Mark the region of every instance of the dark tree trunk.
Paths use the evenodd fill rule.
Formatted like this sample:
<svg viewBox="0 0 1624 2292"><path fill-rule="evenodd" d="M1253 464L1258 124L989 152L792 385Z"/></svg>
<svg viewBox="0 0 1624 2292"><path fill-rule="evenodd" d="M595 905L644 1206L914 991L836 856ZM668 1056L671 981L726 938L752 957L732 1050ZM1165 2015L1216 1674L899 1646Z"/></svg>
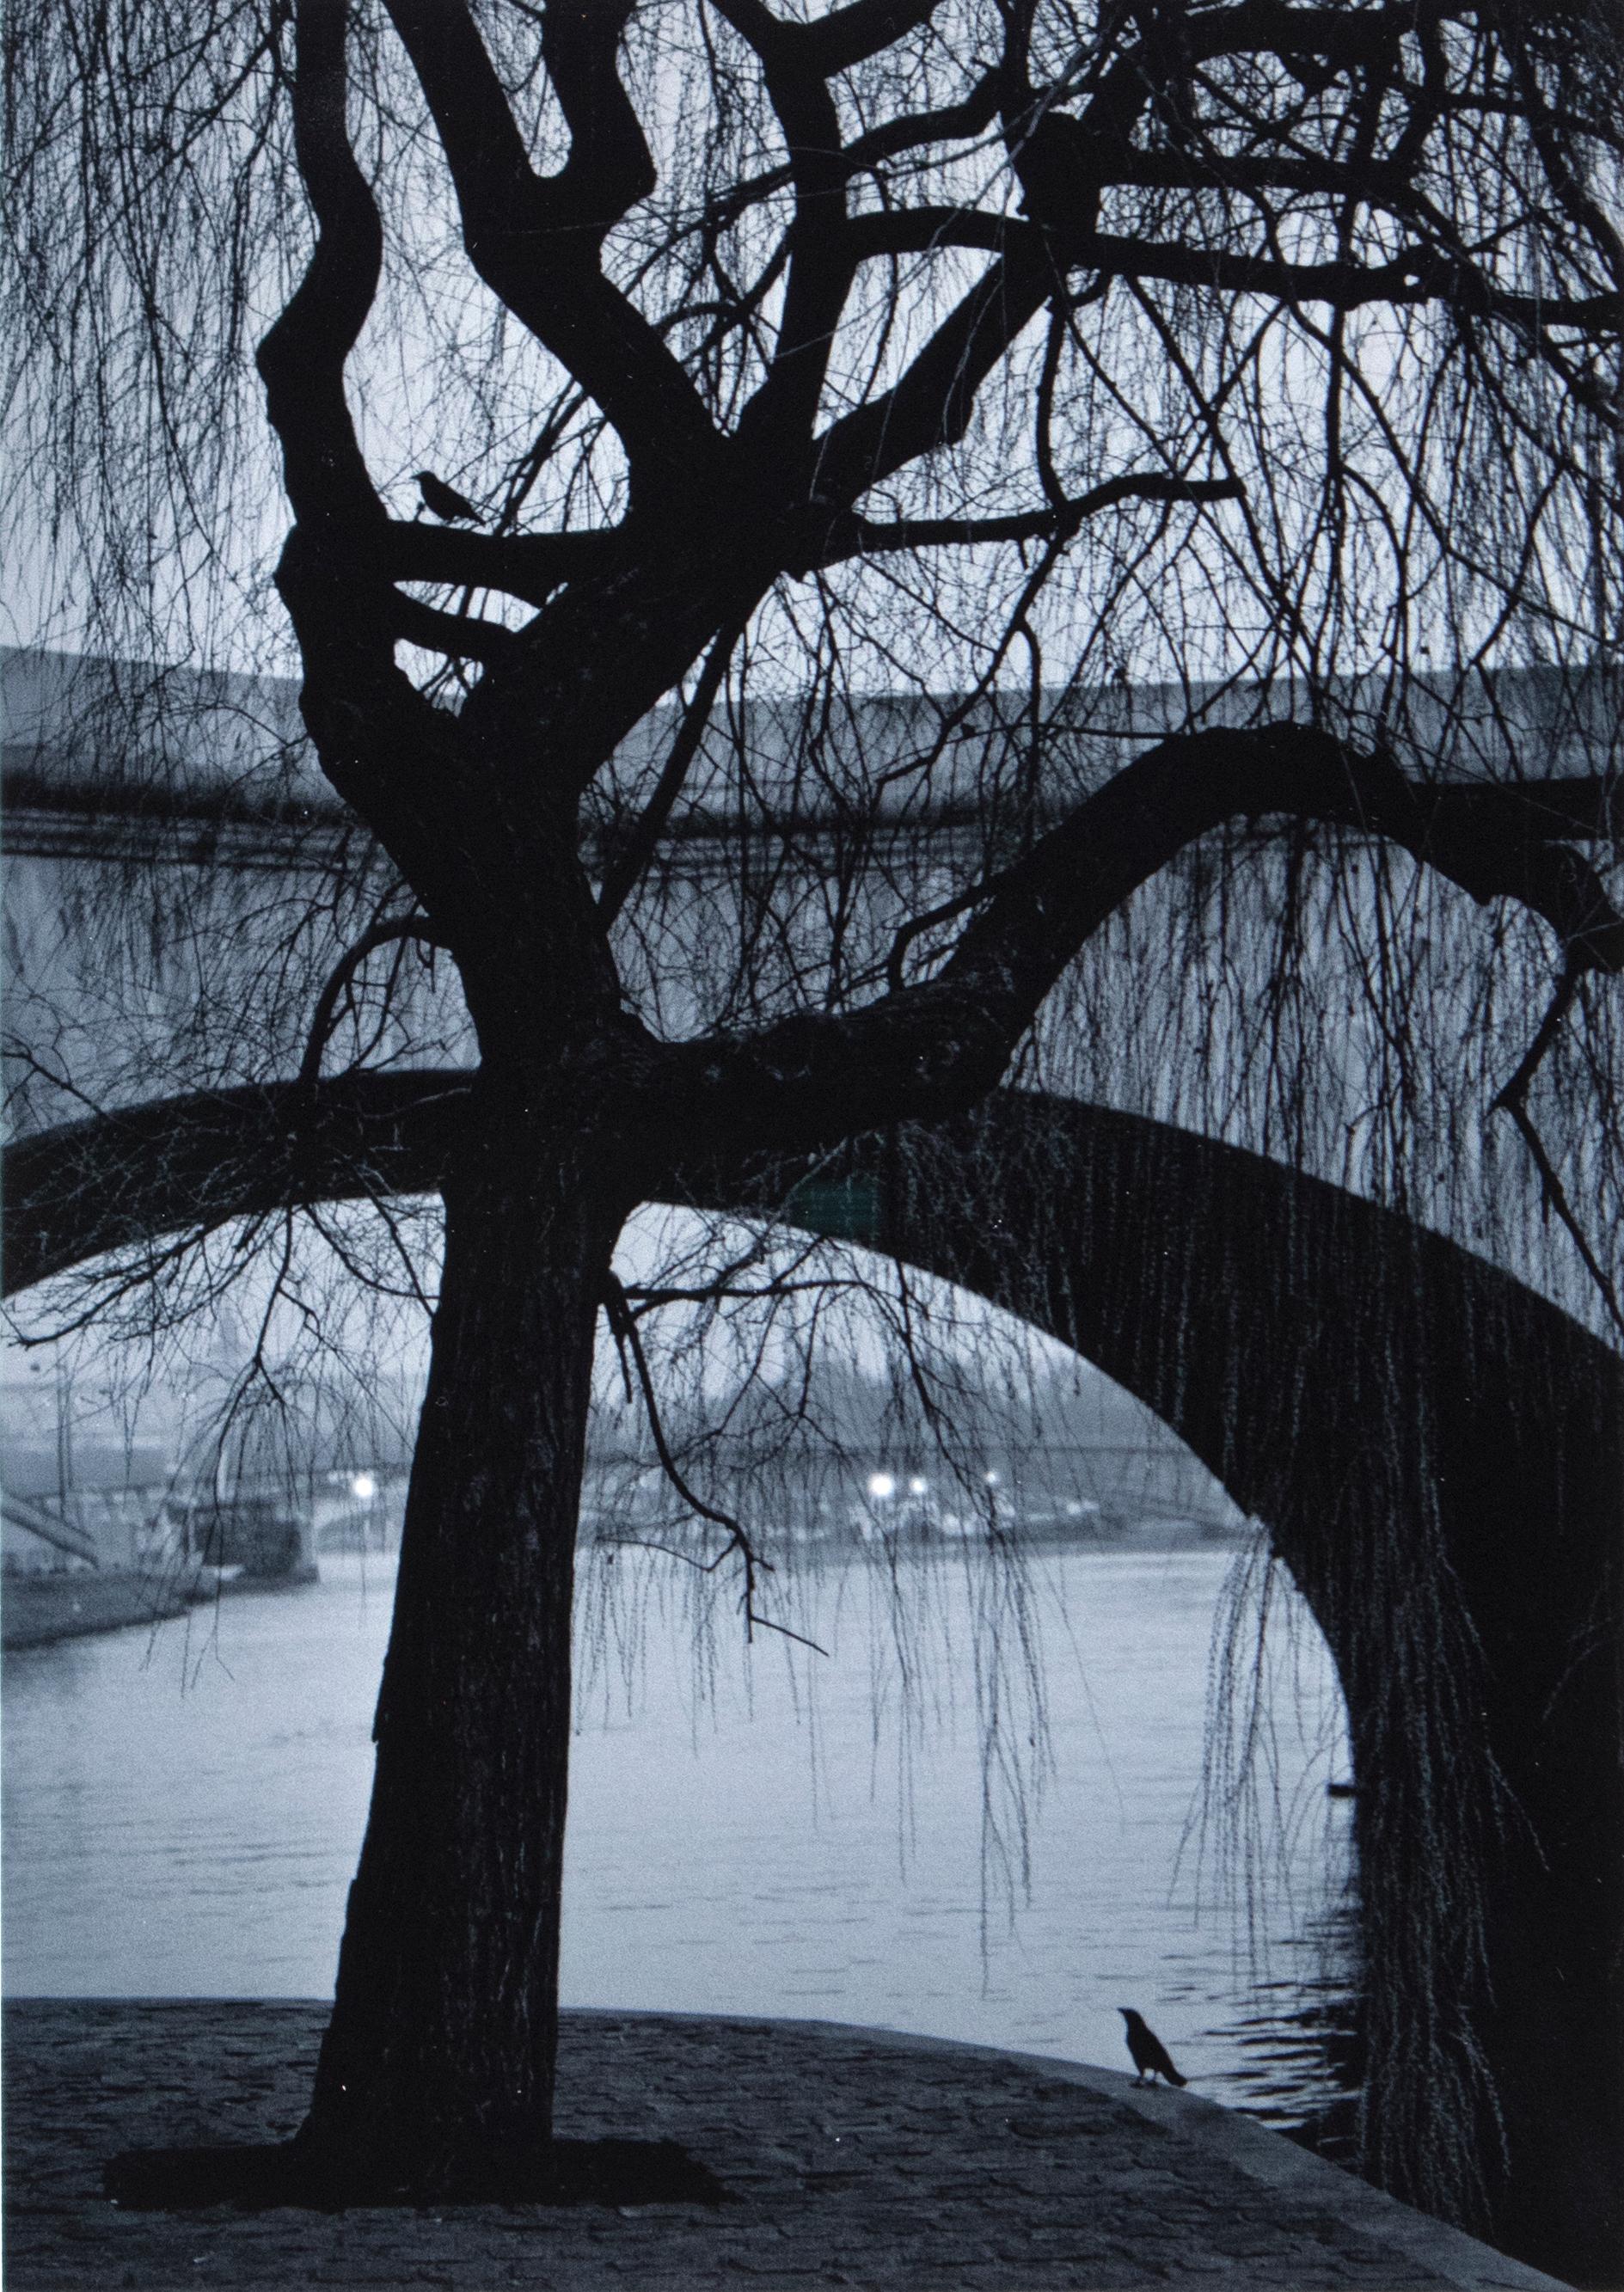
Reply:
<svg viewBox="0 0 1624 2292"><path fill-rule="evenodd" d="M532 2184L549 2143L556 2041L559 1909L570 1723L570 1623L574 1554L596 1310L624 1207L576 1157L518 1126L494 1124L446 1187L446 1249L428 1386L408 1493L393 1619L375 1727L376 1766L370 1814L341 1949L335 2004L299 2148L314 2171L341 2189L432 2197L513 2191Z"/></svg>

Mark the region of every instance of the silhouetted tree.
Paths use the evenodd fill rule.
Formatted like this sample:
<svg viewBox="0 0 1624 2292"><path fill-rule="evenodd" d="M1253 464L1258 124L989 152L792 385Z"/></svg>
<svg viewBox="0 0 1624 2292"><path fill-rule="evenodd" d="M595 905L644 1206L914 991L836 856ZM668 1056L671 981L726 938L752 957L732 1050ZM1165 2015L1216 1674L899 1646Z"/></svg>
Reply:
<svg viewBox="0 0 1624 2292"><path fill-rule="evenodd" d="M1592 982L1624 966L1624 925L1580 845L1611 833L1617 705L1624 74L1604 11L1484 0L1321 5L871 0L791 17L752 0L219 4L176 27L124 0L76 0L9 28L24 549L62 568L57 625L109 650L248 658L271 471L255 443L251 339L292 520L275 572L320 768L387 859L385 890L325 985L305 967L307 1042L266 1039L249 1078L149 1104L131 1076L90 1120L41 1131L15 1159L12 1282L252 1211L434 1185L445 1198L444 1257L377 1728L376 1783L304 2143L335 2180L443 2196L536 2152L551 2127L575 1534L596 1319L634 1332L610 1255L636 1204L740 1198L857 1135L958 1115L1012 1074L1135 1095L1399 1201L1494 1220L1495 1174L1458 1127L1498 1079L1607 1311L1612 1165L1581 1110L1553 1148L1530 1097L1562 1059L1567 1108L1608 1104L1607 1012ZM320 1067L364 964L415 941L453 967L473 1074ZM400 514L424 464L481 505L481 530ZM1442 884L1493 908L1476 938Z"/></svg>

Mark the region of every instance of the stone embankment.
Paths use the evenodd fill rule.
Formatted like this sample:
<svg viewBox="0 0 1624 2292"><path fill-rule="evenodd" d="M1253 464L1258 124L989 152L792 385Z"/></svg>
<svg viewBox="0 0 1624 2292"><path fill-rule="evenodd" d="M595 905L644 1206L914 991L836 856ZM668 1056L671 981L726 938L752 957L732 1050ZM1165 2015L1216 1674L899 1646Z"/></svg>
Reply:
<svg viewBox="0 0 1624 2292"><path fill-rule="evenodd" d="M0 1588L0 1633L7 1650L49 1644L66 1639L137 1625L148 1626L182 1614L195 1594L142 1573L90 1570L72 1572L11 1575Z"/></svg>
<svg viewBox="0 0 1624 2292"><path fill-rule="evenodd" d="M709 2167L727 2191L723 2205L472 2207L456 2210L127 2212L101 2195L102 2166L119 2151L278 2139L298 2125L327 2008L293 2003L14 2001L7 2009L6 2292L194 2287L554 2288L560 2292L692 2292L845 2286L877 2292L1104 2292L1148 2284L1232 2286L1239 2292L1552 2291L1554 2284L1213 2103L1095 2068L838 2025L610 2013L567 2014L561 2051L558 2132L578 2140L675 2141Z"/></svg>

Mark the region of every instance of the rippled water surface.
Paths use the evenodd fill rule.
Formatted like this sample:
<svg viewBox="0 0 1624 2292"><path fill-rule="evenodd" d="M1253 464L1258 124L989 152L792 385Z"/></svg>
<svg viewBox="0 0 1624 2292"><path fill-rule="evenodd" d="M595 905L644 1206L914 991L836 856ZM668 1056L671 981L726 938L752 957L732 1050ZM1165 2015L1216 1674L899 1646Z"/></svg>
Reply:
<svg viewBox="0 0 1624 2292"><path fill-rule="evenodd" d="M1267 1723L1255 1731L1256 1789L1201 1837L1203 1747L1212 1739L1212 1630L1233 1554L1087 1549L1032 1562L1022 1589L974 1560L827 1569L773 1591L774 1611L828 1649L819 1657L768 1634L747 1650L724 1599L698 1646L680 1570L642 1554L592 1565L582 1606L580 1718L574 1755L562 1983L566 2002L842 2019L1126 2065L1117 2005L1139 2006L1200 2091L1289 2114L1322 2097L1322 2065L1292 2034L1325 1969L1316 1934L1340 1871L1346 1805L1324 1795L1341 1757L1337 1701L1323 1647L1276 1585L1272 1594ZM360 1839L370 1774L369 1726L393 1583L388 1561L326 1557L319 1586L230 1600L182 1621L12 1655L4 1668L5 1983L12 1994L329 1995L344 1897ZM1250 1673L1250 1621L1243 1623L1232 1668Z"/></svg>

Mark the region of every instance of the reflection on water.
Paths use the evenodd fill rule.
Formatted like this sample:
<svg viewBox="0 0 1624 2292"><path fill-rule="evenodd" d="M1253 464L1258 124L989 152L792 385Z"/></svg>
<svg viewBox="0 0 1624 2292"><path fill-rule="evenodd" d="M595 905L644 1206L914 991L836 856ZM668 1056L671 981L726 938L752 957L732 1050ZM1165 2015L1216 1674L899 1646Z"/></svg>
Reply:
<svg viewBox="0 0 1624 2292"><path fill-rule="evenodd" d="M588 1566L565 1902L565 2002L840 2019L1126 2065L1118 2005L1143 2010L1198 2091L1294 2114L1326 2097L1322 2047L1297 2017L1324 2010L1326 1874L1337 1871L1349 1811L1323 1790L1341 1766L1337 1703L1322 1644L1303 1627L1280 1639L1261 1796L1203 1837L1199 1820L1212 1619L1232 1554L1087 1549L1035 1561L1023 1595L961 1559L894 1570L865 1562L780 1590L780 1612L829 1651L819 1658L769 1635L743 1649L726 1598L699 1651L671 1563L629 1554ZM13 1994L327 1995L370 1783L369 1724L393 1583L387 1561L327 1557L319 1586L235 1600L174 1623L12 1655L5 1665L5 1979ZM1249 1914L1224 1901L1225 1857L1252 1877ZM1040 1710L1025 1695L1023 1647L1038 1645L1046 1684Z"/></svg>

